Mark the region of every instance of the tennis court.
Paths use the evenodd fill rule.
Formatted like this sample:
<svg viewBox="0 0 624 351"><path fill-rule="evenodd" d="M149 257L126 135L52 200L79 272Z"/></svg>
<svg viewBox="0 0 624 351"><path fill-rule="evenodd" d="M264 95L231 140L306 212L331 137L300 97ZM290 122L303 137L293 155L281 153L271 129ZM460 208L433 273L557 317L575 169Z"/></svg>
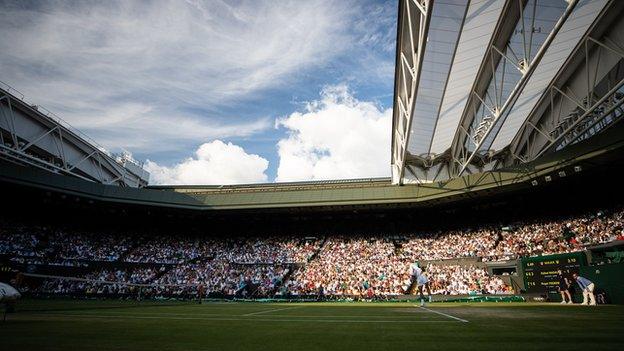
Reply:
<svg viewBox="0 0 624 351"><path fill-rule="evenodd" d="M18 306L18 311L10 315L0 330L0 336L8 349L25 350L45 349L50 350L71 349L94 350L274 350L278 349L329 350L478 349L542 349L547 346L551 349L615 349L621 347L624 328L624 306L567 306L531 303L432 303L423 308L413 303L281 303L217 302L193 303L109 301L29 300Z"/></svg>

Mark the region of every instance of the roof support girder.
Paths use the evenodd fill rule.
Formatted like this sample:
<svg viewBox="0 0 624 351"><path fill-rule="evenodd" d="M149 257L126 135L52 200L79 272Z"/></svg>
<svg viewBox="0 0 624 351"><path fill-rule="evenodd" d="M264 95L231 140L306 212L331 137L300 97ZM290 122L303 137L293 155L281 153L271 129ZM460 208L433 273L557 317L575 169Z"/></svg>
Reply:
<svg viewBox="0 0 624 351"><path fill-rule="evenodd" d="M0 89L0 157L21 164L26 164L53 172L77 177L88 181L125 186L137 187L147 185L147 179L130 171L111 156L105 154L99 146L84 139L66 126L63 121L42 107L32 105L25 101L22 94L3 83Z"/></svg>
<svg viewBox="0 0 624 351"><path fill-rule="evenodd" d="M407 150L416 94L418 88L420 72L425 50L433 0L399 0L399 33L397 43L397 55L395 79L395 96L393 121L392 150L391 158L392 162L392 184L401 184L404 176Z"/></svg>
<svg viewBox="0 0 624 351"><path fill-rule="evenodd" d="M583 112L577 119L566 127L558 134L556 138L552 138L533 155L530 156L529 160L533 160L539 157L549 150L559 145L568 135L575 134L575 138L565 143L568 144L573 142L589 128L602 120L620 106L624 100L624 95L622 95L621 90L624 86L624 78L616 82L612 82L613 86L606 94L590 106L585 106L579 105ZM616 53L624 61L624 53L620 52L617 48L613 48L590 37L587 37L586 42L592 41ZM585 61L587 72L596 68L591 66L592 62ZM567 97L562 91L555 86L552 87L554 92L559 92L562 96ZM577 130L578 125L583 125L584 122L591 122L581 130ZM588 90L592 93L597 84L593 84ZM596 121L588 121L588 117L595 117ZM595 112L600 109L606 109L599 113ZM594 64L599 64L599 62L594 62Z"/></svg>
<svg viewBox="0 0 624 351"><path fill-rule="evenodd" d="M481 137L477 140L477 144L474 150L468 153L468 157L464 159L457 165L455 176L461 176L473 159L479 152L485 141L499 121L509 110L514 104L517 98L532 75L550 45L563 25L574 9L579 0L569 0L568 5L563 13L538 51L533 59L527 62L528 58L525 56L524 61L525 65L521 71L522 75L520 79L516 84L514 88L501 106L493 111L497 112L492 115L492 119L485 128L486 128ZM463 145L455 145L456 148L461 148Z"/></svg>
<svg viewBox="0 0 624 351"><path fill-rule="evenodd" d="M510 144L510 156L523 162L534 160L548 152L553 151L587 136L590 129L597 131L593 127L611 123L620 118L618 111L623 90L624 66L624 42L621 38L624 31L624 23L618 15L624 8L624 3L613 1L604 7L601 14L579 43L573 53L568 58L564 67L550 83L537 103L532 108ZM506 165L514 164L513 158L506 161Z"/></svg>

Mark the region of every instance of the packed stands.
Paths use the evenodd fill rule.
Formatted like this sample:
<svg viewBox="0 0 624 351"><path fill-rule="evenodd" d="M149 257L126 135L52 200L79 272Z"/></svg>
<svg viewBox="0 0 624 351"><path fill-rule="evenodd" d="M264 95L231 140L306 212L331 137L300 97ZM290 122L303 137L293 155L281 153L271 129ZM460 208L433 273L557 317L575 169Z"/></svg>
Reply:
<svg viewBox="0 0 624 351"><path fill-rule="evenodd" d="M333 295L353 295L372 296L404 293L411 283L409 269L410 262L395 254L395 245L389 240L377 237L365 238L333 237L327 240L318 255L318 259L311 262L297 271L288 283L288 291L294 294L304 295L318 293L320 288L324 289L324 294Z"/></svg>
<svg viewBox="0 0 624 351"><path fill-rule="evenodd" d="M432 294L451 295L491 294L506 294L513 293L511 287L503 282L501 278L489 275L485 269L473 266L445 265L428 265L426 271L431 278L430 287Z"/></svg>
<svg viewBox="0 0 624 351"><path fill-rule="evenodd" d="M327 235L315 237L287 236L267 236L222 238L200 235L89 232L5 223L0 230L0 259L27 272L34 268L48 272L65 268L61 275L78 279L48 279L28 288L34 293L101 296L135 294L138 288L143 296L160 297L217 296L352 296L364 298L379 298L413 293L413 280L409 266L416 261L426 264L425 271L434 294L453 295L478 294L507 294L515 292L501 277L492 275L485 267L485 262L513 260L519 257L579 251L588 246L623 239L624 210L619 209L610 211L600 210L566 218L536 219L512 223L423 233L364 235ZM473 259L470 263L455 262L449 265L444 260Z"/></svg>

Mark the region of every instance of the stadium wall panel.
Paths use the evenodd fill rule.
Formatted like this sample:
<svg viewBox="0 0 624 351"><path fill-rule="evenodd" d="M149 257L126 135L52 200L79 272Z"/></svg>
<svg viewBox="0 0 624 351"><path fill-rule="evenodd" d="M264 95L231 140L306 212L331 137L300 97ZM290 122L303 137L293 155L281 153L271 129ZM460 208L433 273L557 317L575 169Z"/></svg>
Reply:
<svg viewBox="0 0 624 351"><path fill-rule="evenodd" d="M581 267L580 271L580 275L587 278L595 284L596 293L606 292L608 302L615 304L624 304L624 263L618 263L616 264L609 264L594 266Z"/></svg>

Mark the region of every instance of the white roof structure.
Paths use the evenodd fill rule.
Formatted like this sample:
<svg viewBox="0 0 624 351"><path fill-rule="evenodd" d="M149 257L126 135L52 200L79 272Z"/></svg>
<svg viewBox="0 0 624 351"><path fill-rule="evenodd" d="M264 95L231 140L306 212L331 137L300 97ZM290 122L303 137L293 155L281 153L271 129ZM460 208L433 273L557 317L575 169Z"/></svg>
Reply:
<svg viewBox="0 0 624 351"><path fill-rule="evenodd" d="M400 0L398 25L392 141L392 179L395 184L433 182L472 173L521 164L597 134L619 120L622 99L621 82L624 75L624 1L610 0Z"/></svg>

